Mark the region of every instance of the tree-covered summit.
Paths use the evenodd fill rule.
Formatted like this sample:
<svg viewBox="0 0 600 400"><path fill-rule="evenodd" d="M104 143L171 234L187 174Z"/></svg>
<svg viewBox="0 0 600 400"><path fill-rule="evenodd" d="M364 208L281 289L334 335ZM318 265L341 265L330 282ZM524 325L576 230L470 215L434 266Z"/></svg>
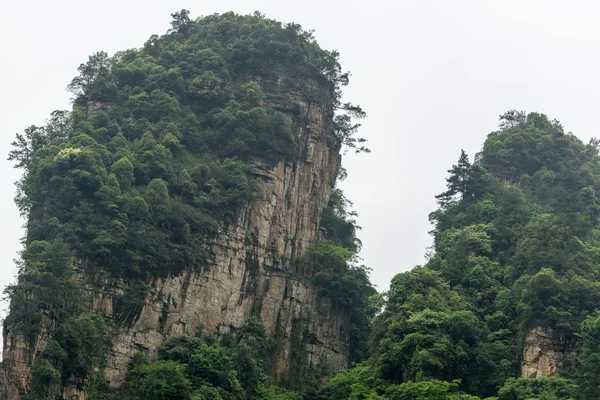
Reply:
<svg viewBox="0 0 600 400"><path fill-rule="evenodd" d="M74 96L73 111L55 111L45 126L33 126L18 134L9 158L24 170L17 201L22 213L28 217L26 243L61 240L74 250L79 258L109 269L117 275L138 276L169 273L204 260L202 243L223 224L230 223L240 205L246 203L259 182L248 170L248 160L258 158L273 165L280 162L293 162L298 155L298 140L293 124L280 112L267 106L274 94L268 89L281 84L305 89L306 101L327 105L335 126L333 149L343 145L360 150L364 140L353 136L358 126L352 118L365 116L359 107L340 103L341 87L348 83L348 74L341 71L337 53L321 50L311 34L296 24L283 24L258 14L244 16L231 13L191 19L186 10L173 14L172 30L162 36L153 35L142 48L120 52L110 58L105 52L93 54L68 86Z"/></svg>
<svg viewBox="0 0 600 400"><path fill-rule="evenodd" d="M501 116L499 129L489 134L481 150L472 162L464 151L449 172L446 191L437 196L439 208L431 214L434 244L427 264L398 275L392 280L383 311L373 320L369 361L328 381L317 399L462 399L491 398L505 400L552 399L597 399L600 380L600 255L599 226L600 160L596 139L586 144L564 130L560 123L541 114L512 111ZM554 341L556 357L563 357L558 370L550 379L520 378L526 335L536 328Z"/></svg>
<svg viewBox="0 0 600 400"><path fill-rule="evenodd" d="M180 274L184 269L210 268L210 241L234 223L241 207L249 203L264 180L251 167L271 168L282 164L291 171L303 160L299 134L312 105L324 111L325 131L320 138L334 155L344 150L365 151L364 140L355 135L365 114L359 106L341 102L342 87L348 84L349 74L341 70L337 52L322 49L310 32L293 23L285 24L259 15L218 14L192 19L186 9L173 14L172 28L164 35L154 35L141 47L110 55L99 51L78 67L79 74L67 86L73 97L73 109L53 112L44 126L31 126L17 136L9 157L22 172L16 202L26 222L17 283L5 289L12 305L4 326L7 337L22 339L34 349L42 332L49 345L38 352L25 399L45 399L73 380L89 382L90 400L130 395L136 398L290 399L297 395L267 388L267 353L272 343L251 344L253 338L227 337L212 346L194 338L191 359L162 358L156 365L143 362L129 375L133 386L143 391L111 394L106 390L103 372L110 335L133 324L144 306L150 283L156 277ZM362 359L371 310L366 298L375 291L368 281L368 269L355 264L358 247L355 222L341 191L336 190L321 224L330 234L302 260L284 260L290 263L305 263L310 273L297 277L353 316L350 336L357 347L356 357ZM114 318L89 314L89 291L103 290L97 276L109 282L123 282L123 293L114 294ZM74 265L86 273L91 289L72 279ZM319 378L307 363L297 370L317 382ZM257 325L250 334L268 340ZM301 348L298 358L306 358Z"/></svg>

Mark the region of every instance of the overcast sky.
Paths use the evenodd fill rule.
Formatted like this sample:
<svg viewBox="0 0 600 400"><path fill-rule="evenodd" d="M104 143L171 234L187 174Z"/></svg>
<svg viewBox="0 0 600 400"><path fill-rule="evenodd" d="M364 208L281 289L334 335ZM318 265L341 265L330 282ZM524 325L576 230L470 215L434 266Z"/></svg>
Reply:
<svg viewBox="0 0 600 400"><path fill-rule="evenodd" d="M428 214L435 209L434 195L444 190L446 173L464 148L472 157L480 148L487 134L497 126L498 115L509 109L545 112L585 141L598 134L598 111L600 92L600 23L600 3L592 1L510 0L399 1L313 0L292 1L274 0L206 0L202 1L112 0L95 1L55 0L0 0L0 219L0 284L3 288L15 278L14 258L20 247L22 222L13 201L18 173L5 158L15 133L32 124L41 124L54 109L69 109L69 94L64 90L80 64L96 51L114 52L142 45L151 34L162 34L169 28L170 14L186 7L194 17L219 12L250 13L257 10L274 19L299 23L306 29L313 29L322 48L340 50L343 67L352 72L352 81L346 92L346 100L362 105L369 115L361 134L368 138L373 153L346 157L344 162L350 177L341 185L359 213L364 262L372 268L372 281L381 289L386 289L392 276L423 262L426 249L430 244Z"/></svg>

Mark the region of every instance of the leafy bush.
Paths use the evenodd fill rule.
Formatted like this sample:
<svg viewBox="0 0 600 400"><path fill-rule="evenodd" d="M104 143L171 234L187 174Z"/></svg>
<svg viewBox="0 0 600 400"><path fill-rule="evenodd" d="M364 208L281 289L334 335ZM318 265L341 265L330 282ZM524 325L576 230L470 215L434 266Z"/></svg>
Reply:
<svg viewBox="0 0 600 400"><path fill-rule="evenodd" d="M265 362L267 346L264 328L259 318L253 315L249 317L243 327L236 331L232 340L228 341L227 346L213 344L209 345L201 339L183 335L169 338L159 351L159 361L149 364L144 361L137 364L132 370L127 379L128 392L134 399L141 398L159 399L174 398L188 399L255 400L301 400L300 395L278 388L269 389L267 379Z"/></svg>
<svg viewBox="0 0 600 400"><path fill-rule="evenodd" d="M192 386L191 382L186 378L184 366L173 361L159 361L155 363L140 365L134 368L129 375L127 385L128 390L132 395L133 400L189 400Z"/></svg>

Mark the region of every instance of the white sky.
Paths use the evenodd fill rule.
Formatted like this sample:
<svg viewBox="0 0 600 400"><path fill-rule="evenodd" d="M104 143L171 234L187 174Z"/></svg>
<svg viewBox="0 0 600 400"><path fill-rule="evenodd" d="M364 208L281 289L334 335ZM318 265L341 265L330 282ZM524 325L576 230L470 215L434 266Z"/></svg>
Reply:
<svg viewBox="0 0 600 400"><path fill-rule="evenodd" d="M15 134L31 124L41 124L53 110L69 108L69 96L65 89L80 64L96 51L113 52L142 45L151 34L162 34L169 28L170 14L183 8L189 9L193 17L232 10L239 13L261 12L272 18L300 23L305 29L314 29L321 47L340 50L343 67L352 71L352 81L346 92L347 100L360 104L370 114L361 133L368 138L372 153L344 158L350 176L342 185L359 215L364 262L373 268L372 281L384 290L393 276L423 262L426 247L430 245L428 213L435 209L434 195L444 190L446 173L463 148L472 156L479 150L487 134L496 128L498 115L510 109L545 112L585 141L598 134L600 87L599 17L600 3L592 1L512 0L397 1L315 0L294 1L272 0L168 1L146 0L109 0L90 2L67 0L0 0L0 219L0 287L14 281L15 271L13 260L20 246L22 222L13 203L14 182L19 175L5 159Z"/></svg>

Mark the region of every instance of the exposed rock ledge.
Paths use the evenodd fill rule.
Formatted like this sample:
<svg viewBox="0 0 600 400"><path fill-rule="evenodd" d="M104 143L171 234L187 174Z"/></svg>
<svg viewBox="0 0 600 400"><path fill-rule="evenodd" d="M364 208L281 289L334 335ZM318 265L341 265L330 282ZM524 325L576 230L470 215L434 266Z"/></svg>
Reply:
<svg viewBox="0 0 600 400"><path fill-rule="evenodd" d="M574 340L561 337L555 333L552 329L543 327L537 327L528 331L524 340L521 367L521 377L528 378L547 378L553 376L562 369L566 368L569 360L574 354L576 350L577 344Z"/></svg>

